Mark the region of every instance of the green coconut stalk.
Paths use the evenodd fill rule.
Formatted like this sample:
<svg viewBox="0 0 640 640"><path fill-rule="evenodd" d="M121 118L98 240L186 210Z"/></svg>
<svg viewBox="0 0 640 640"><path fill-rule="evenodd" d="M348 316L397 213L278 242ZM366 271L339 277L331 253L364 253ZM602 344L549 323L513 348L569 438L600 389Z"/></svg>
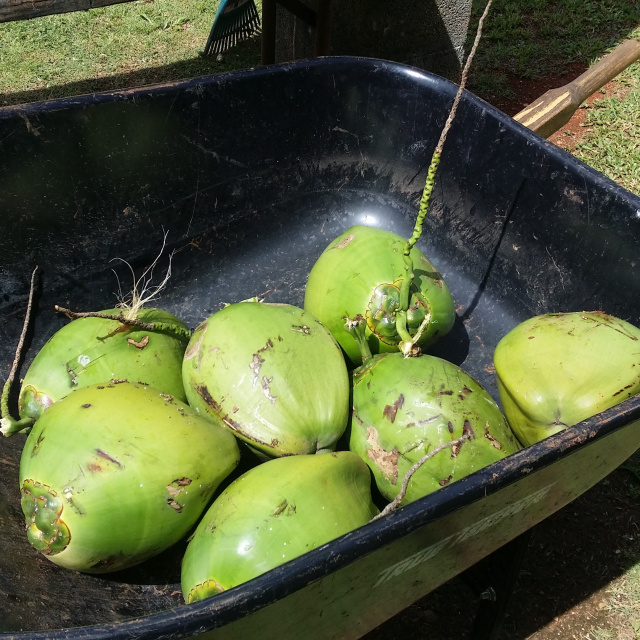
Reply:
<svg viewBox="0 0 640 640"><path fill-rule="evenodd" d="M215 313L197 327L186 350L183 365L183 377L188 403L203 415L210 415L220 420L237 436L253 448L269 457L320 452L335 448L336 443L346 428L349 412L349 375L340 348L327 329L312 315L292 305L262 303L249 301L230 305Z"/></svg>
<svg viewBox="0 0 640 640"><path fill-rule="evenodd" d="M405 358L400 353L375 355L353 373L353 410L349 449L360 456L370 467L380 493L391 502L401 494L398 504L407 504L517 451L519 446L497 404L486 390L466 372L448 361L429 355ZM408 481L403 488L403 479L408 475Z"/></svg>
<svg viewBox="0 0 640 640"><path fill-rule="evenodd" d="M201 417L184 403L144 385L122 382L96 385L77 390L54 404L37 420L26 441L20 463L20 486L28 539L34 547L56 564L70 569L92 573L115 571L137 564L174 544L190 530L204 511L219 484L237 466L240 452L235 438L225 429Z"/></svg>
<svg viewBox="0 0 640 640"><path fill-rule="evenodd" d="M325 249L311 270L305 292L304 308L316 316L329 328L355 366L361 364L359 348L344 327L345 319L361 315L367 319L367 340L372 353L400 351L406 356L418 355L451 329L455 320L455 309L451 295L441 276L416 245L421 237L444 147L467 81L471 64L481 37L483 24L491 5L489 0L479 21L476 37L464 67L458 90L431 159L412 235L408 240L388 231L357 226L347 230Z"/></svg>
<svg viewBox="0 0 640 640"><path fill-rule="evenodd" d="M462 71L461 80L451 108L433 153L429 167L412 235L407 241L403 251L403 258L406 269L406 273L400 291L399 307L396 313L397 332L402 338L399 348L401 352L408 356L415 355L414 345L420 340L420 335L413 335L406 331L408 327L407 313L410 307L410 291L414 267L414 262L411 251L422 235L423 225L428 213L431 197L435 183L436 174L439 167L447 137L453 122L467 82L472 62L481 38L484 21L488 13L493 0L488 0L482 15L479 20L475 39Z"/></svg>
<svg viewBox="0 0 640 640"><path fill-rule="evenodd" d="M530 318L516 326L500 340L495 350L494 359L500 400L508 422L522 444L528 446L613 406L640 392L640 329L623 320L599 311L544 314Z"/></svg>
<svg viewBox="0 0 640 640"><path fill-rule="evenodd" d="M182 564L182 589L186 602L191 603L230 589L367 523L379 512L371 497L370 473L366 465L354 454L342 451L315 456L293 456L271 460L255 467L237 479L222 492L202 519L188 545Z"/></svg>

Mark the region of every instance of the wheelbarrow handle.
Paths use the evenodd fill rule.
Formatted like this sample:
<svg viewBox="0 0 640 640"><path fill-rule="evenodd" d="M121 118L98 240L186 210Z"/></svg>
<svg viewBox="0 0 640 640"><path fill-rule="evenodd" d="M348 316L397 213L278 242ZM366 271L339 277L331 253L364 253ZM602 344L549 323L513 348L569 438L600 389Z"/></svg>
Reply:
<svg viewBox="0 0 640 640"><path fill-rule="evenodd" d="M593 66L575 79L562 87L549 90L513 117L514 119L545 138L558 130L570 120L573 114L584 101L597 90L613 79L626 68L640 58L640 41L633 39L629 39L620 44Z"/></svg>

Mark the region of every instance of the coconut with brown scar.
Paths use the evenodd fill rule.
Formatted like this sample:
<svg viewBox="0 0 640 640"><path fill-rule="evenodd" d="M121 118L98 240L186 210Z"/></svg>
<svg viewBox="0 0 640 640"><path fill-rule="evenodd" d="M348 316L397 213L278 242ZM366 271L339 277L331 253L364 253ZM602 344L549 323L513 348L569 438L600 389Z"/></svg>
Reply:
<svg viewBox="0 0 640 640"><path fill-rule="evenodd" d="M175 399L168 403L166 396L146 385L122 382L111 385L93 385L75 391L51 406L36 422L25 443L20 464L21 501L29 542L54 563L73 570L94 573L119 570L137 564L174 544L192 528L209 503L217 487L238 464L240 455L236 439L223 427L203 418L185 404Z"/></svg>
<svg viewBox="0 0 640 640"><path fill-rule="evenodd" d="M274 457L296 454L309 454L333 449L346 428L349 414L349 378L345 361L339 346L328 330L311 314L293 305L256 302L252 300L229 305L212 315L197 327L186 350L182 372L188 403L203 415L222 421L233 433L261 456Z"/></svg>
<svg viewBox="0 0 640 640"><path fill-rule="evenodd" d="M412 475L400 504L407 504L519 450L518 442L509 428L497 404L485 389L463 370L452 363L433 356L404 357L398 352L373 356L353 373L353 414L349 448L362 457L371 469L380 493L390 501L400 493L403 478L422 457L444 445L448 445L428 460Z"/></svg>

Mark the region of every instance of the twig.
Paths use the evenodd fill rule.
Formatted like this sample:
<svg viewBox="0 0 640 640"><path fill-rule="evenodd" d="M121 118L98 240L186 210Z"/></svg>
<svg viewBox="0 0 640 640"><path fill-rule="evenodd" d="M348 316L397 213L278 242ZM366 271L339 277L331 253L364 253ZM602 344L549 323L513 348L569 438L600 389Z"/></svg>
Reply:
<svg viewBox="0 0 640 640"><path fill-rule="evenodd" d="M70 320L82 318L94 317L116 321L128 326L134 326L149 331L166 331L188 341L191 337L191 330L170 323L154 322L145 322L135 318L129 318L122 312L118 314L111 314L100 312L75 312L60 306L54 305L55 310L66 315Z"/></svg>
<svg viewBox="0 0 640 640"><path fill-rule="evenodd" d="M421 236L423 223L426 216L435 181L435 176L444 148L445 143L458 109L468 78L471 65L481 38L484 21L492 4L492 0L488 0L486 7L479 21L475 39L463 69L459 86L447 119L441 133L433 154L421 200L418 216L412 237L408 241L403 254L407 256L409 252Z"/></svg>
<svg viewBox="0 0 640 640"><path fill-rule="evenodd" d="M19 340L10 372L4 384L0 404L1 410L0 431L6 438L33 425L35 421L31 418L25 418L21 420L16 420L11 417L9 410L9 395L18 370L21 359L27 332L30 325L35 287L35 280L38 266L34 267L31 278L29 297L21 334Z"/></svg>
<svg viewBox="0 0 640 640"><path fill-rule="evenodd" d="M400 504L404 498L408 489L409 483L412 477L423 465L426 462L445 449L460 446L465 441L473 438L472 432L465 430L462 436L454 440L439 445L421 458L409 469L405 475L399 492L391 503L390 503L378 514L371 520L376 520L387 515L396 509Z"/></svg>

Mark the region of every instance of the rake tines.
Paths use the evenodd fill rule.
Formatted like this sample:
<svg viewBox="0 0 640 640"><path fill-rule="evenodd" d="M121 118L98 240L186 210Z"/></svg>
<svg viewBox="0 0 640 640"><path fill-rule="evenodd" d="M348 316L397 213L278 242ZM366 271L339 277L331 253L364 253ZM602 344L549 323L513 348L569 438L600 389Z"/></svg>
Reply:
<svg viewBox="0 0 640 640"><path fill-rule="evenodd" d="M213 23L212 28L202 55L220 54L238 43L249 38L260 26L260 17L257 9L254 0L221 0L220 4Z"/></svg>

